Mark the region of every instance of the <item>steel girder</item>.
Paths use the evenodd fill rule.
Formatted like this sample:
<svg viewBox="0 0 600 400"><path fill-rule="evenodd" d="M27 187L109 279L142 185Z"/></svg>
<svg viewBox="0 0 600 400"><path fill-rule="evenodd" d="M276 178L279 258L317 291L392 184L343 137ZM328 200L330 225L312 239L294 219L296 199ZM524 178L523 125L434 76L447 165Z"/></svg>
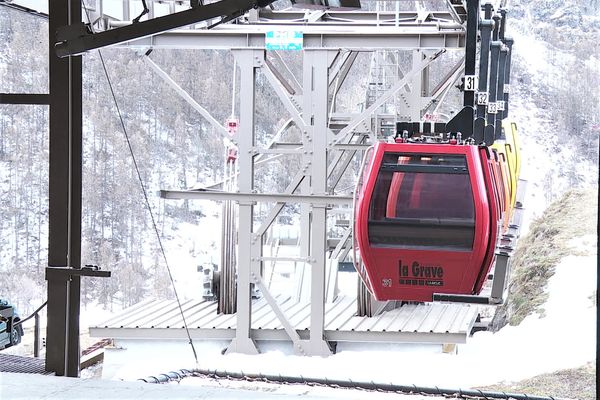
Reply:
<svg viewBox="0 0 600 400"><path fill-rule="evenodd" d="M268 30L289 29L289 23L263 23L222 26L209 30L188 29L155 34L160 29L149 21L91 35L79 26L61 32L57 38L64 42L56 47L61 56L113 44L135 49L161 48L165 49L190 48L232 49L240 69L242 86L240 96L242 100L240 122L241 129L236 138L240 151L239 193L207 192L164 193L165 197L177 196L226 198L239 200L239 251L236 327L235 336L228 350L256 354L255 335L251 328L252 316L250 283L258 283L264 293L269 291L260 278L261 265L269 258L263 256L263 236L286 202L301 202L302 244L299 259L307 260L306 265L312 271L310 290L311 305L310 334L305 339L288 332L290 338L304 354L325 355L330 351L325 340L336 340L326 333L324 324L327 251L326 244L327 204L349 203L350 198L331 196L332 188L328 187L328 177L332 176L332 168L339 164L345 170L356 151L355 146L364 146L363 141L353 142L353 131L368 116L364 113L350 117L349 125L336 136L330 128L329 102L336 100L327 93L331 82L329 75L335 75L337 70L346 75L345 66L335 63L335 56L340 50L371 51L376 49L433 50L426 57L413 65L413 70L376 104L381 104L399 90L406 87L406 80L421 72L445 49L459 49L465 46L465 29L455 24L428 22L415 23L411 21L393 26L370 26L369 21L353 24L346 21L336 26L320 23L298 27L303 31L304 53L303 82L296 96L302 100L291 101L290 87L296 92L299 82L287 86L282 79L286 71L280 74L265 56L265 34ZM255 147L254 119L256 72L262 70L290 113L295 124L302 132L302 143L296 149L274 141L272 147L264 151ZM277 147L288 147L280 152L302 154L303 165L295 183L290 186L287 194L254 194L254 168L260 155L277 152ZM259 230L253 228L255 201L278 202ZM283 312L277 312L278 307L273 297L265 293L283 326L290 326ZM339 162L327 162L337 152L352 154ZM202 112L202 107L189 97L188 102L195 103L198 111ZM184 90L172 84L175 89L185 98ZM343 171L334 176L337 185ZM136 40L146 34L153 36ZM375 106L369 113L377 111ZM313 18L314 23L321 18Z"/></svg>
<svg viewBox="0 0 600 400"><path fill-rule="evenodd" d="M443 49L459 49L464 47L465 43L464 31L459 29L440 30L433 26L424 26L420 28L370 27L322 27L304 26L299 28L303 33L304 49L328 49L332 50L343 49L362 51L382 50ZM224 49L251 48L265 50L265 35L268 30L278 30L289 29L288 27L268 26L227 25L214 28L210 30L177 30L163 33L150 37L130 41L118 45L119 47L165 49Z"/></svg>

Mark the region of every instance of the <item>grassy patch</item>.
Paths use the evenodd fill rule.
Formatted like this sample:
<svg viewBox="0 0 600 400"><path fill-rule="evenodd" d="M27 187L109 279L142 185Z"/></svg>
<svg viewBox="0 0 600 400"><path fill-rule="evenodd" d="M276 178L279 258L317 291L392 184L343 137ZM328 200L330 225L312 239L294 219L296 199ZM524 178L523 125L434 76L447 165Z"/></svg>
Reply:
<svg viewBox="0 0 600 400"><path fill-rule="evenodd" d="M518 325L526 316L536 313L543 315L544 311L542 307L547 299L545 288L549 279L554 273L555 268L562 258L570 254L579 254L570 244L575 239L582 236L597 234L597 187L584 190L578 189L567 192L563 197L550 205L541 217L531 223L530 229L527 235L519 240L512 262L512 275L506 304L497 309L493 323L493 329L498 330L507 324Z"/></svg>
<svg viewBox="0 0 600 400"><path fill-rule="evenodd" d="M574 369L563 370L547 374L540 375L533 378L514 383L502 383L478 389L491 391L520 393L525 393L529 395L549 396L585 400L596 399L596 369L594 364L590 363L585 366Z"/></svg>

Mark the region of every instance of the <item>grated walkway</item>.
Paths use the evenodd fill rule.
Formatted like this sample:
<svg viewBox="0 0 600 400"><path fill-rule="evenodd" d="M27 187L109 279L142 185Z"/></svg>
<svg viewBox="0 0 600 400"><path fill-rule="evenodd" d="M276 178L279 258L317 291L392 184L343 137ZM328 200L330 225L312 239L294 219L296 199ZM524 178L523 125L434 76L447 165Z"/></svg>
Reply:
<svg viewBox="0 0 600 400"><path fill-rule="evenodd" d="M55 373L45 371L45 360L43 359L28 357L5 354L0 353L0 372L23 373L35 374L52 375Z"/></svg>

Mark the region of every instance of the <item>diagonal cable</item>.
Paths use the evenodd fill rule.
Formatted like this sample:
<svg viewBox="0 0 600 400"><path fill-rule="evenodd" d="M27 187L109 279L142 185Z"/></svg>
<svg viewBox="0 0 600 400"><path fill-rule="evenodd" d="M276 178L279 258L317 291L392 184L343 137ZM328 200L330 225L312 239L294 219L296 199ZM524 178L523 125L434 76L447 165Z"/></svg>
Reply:
<svg viewBox="0 0 600 400"><path fill-rule="evenodd" d="M150 203L146 188L143 182L136 158L124 121L105 62L101 50L97 49L100 58L101 64L105 74L119 119L128 147L131 156L133 161L134 167L143 195L146 207L150 215L152 224L168 274L184 325L187 337L193 353L197 365L198 363L198 358L183 310L167 258L166 254L153 212ZM89 13L82 0L82 7L86 12L88 23L90 20ZM93 32L93 28L90 22L90 27Z"/></svg>

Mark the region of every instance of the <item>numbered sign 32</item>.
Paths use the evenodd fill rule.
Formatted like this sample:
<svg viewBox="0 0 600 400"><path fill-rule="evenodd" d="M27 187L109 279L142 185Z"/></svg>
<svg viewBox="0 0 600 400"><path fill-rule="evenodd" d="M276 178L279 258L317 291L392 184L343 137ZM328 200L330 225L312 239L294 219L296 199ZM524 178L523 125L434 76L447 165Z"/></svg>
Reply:
<svg viewBox="0 0 600 400"><path fill-rule="evenodd" d="M488 103L489 94L486 92L478 92L477 95L477 105L487 105Z"/></svg>

